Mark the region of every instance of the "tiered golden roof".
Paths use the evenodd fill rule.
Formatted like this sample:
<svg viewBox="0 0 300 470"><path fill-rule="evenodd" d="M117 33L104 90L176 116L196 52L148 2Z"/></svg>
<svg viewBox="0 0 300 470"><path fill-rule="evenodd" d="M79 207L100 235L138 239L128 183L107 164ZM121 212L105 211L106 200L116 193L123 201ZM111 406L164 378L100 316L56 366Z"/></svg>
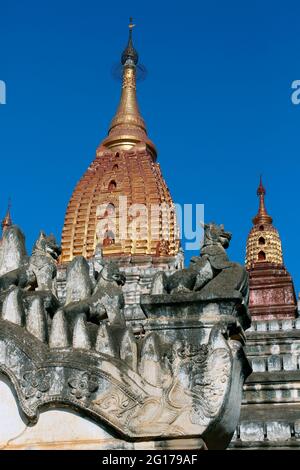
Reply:
<svg viewBox="0 0 300 470"><path fill-rule="evenodd" d="M95 159L75 188L67 208L62 237L62 262L69 262L75 255L93 256L97 245L101 246L105 255L134 255L175 256L179 249L179 238L173 201L156 160L156 148L147 135L145 122L140 114L136 94L136 66L139 59L132 42L132 24L130 24L129 39L127 46L122 55L123 79L121 98L117 112L111 123L107 138L102 142L97 150Z"/></svg>
<svg viewBox="0 0 300 470"><path fill-rule="evenodd" d="M254 226L252 228L248 236L246 254L246 267L249 269L258 263L265 262L273 263L279 265L283 265L283 258L281 242L279 234L276 228L272 224L273 221L271 216L267 213L264 199L266 192L261 179L260 180L260 184L257 191L257 195L259 196L259 209L257 214L253 219Z"/></svg>

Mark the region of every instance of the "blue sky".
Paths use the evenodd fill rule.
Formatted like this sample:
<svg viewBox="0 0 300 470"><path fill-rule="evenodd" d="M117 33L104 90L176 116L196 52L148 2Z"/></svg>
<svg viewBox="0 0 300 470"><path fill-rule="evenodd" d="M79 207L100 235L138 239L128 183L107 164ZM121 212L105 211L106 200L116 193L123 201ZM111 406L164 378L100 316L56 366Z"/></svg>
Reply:
<svg viewBox="0 0 300 470"><path fill-rule="evenodd" d="M4 215L8 197L12 198L12 218L26 233L29 248L41 229L60 237L66 207L74 186L94 157L96 147L105 136L119 99L120 84L111 77L111 68L118 60L127 40L128 17L133 16L136 24L135 45L149 73L147 80L139 84L139 102L151 138L157 145L161 168L176 203L205 203L205 219L224 223L233 234L230 257L243 263L246 238L258 205L256 190L261 172L267 191L267 207L282 238L285 262L295 281L296 290L300 290L299 243L300 221L298 207L300 105L296 106L291 103L291 82L300 78L300 3L295 1L229 1L162 2L78 0L8 1L0 0L1 25L0 32L0 79L7 84L7 105L0 105L0 151L1 163L0 186L0 213Z"/></svg>

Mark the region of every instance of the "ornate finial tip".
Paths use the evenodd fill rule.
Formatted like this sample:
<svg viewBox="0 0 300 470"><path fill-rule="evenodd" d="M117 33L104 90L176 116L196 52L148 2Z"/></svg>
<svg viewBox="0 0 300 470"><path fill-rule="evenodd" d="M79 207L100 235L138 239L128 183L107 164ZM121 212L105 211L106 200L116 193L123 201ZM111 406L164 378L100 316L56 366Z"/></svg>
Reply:
<svg viewBox="0 0 300 470"><path fill-rule="evenodd" d="M132 29L137 25L133 24L133 19L131 16L129 19L129 25L128 26L131 31Z"/></svg>
<svg viewBox="0 0 300 470"><path fill-rule="evenodd" d="M133 19L134 18L130 17L129 24L129 36L128 43L126 48L123 52L121 57L121 61L122 65L129 65L133 66L137 65L138 61L138 54L133 45L132 38L132 30L135 26L135 24L133 24Z"/></svg>
<svg viewBox="0 0 300 470"><path fill-rule="evenodd" d="M262 180L262 176L260 176L260 182L259 186L257 190L257 194L258 196L263 195L267 194L266 193L266 191L263 185Z"/></svg>

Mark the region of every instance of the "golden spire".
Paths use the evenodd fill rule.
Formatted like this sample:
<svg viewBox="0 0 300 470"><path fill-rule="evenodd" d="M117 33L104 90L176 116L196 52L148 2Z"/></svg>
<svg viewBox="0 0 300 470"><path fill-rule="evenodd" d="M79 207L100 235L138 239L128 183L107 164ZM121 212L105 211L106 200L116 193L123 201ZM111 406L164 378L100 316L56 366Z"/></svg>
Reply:
<svg viewBox="0 0 300 470"><path fill-rule="evenodd" d="M1 224L2 230L3 233L6 229L12 225L11 213L10 215L11 202L9 198L9 200L6 214Z"/></svg>
<svg viewBox="0 0 300 470"><path fill-rule="evenodd" d="M256 193L259 197L259 209L257 214L253 219L254 226L251 229L247 239L246 256L246 265L249 270L262 263L270 263L278 265L283 265L283 258L281 242L279 234L276 228L272 224L272 218L266 211L264 199L266 192L262 182L262 178L260 178L260 183Z"/></svg>
<svg viewBox="0 0 300 470"><path fill-rule="evenodd" d="M272 218L272 217L268 215L266 210L264 198L266 193L265 189L262 183L262 178L260 175L260 182L259 186L257 190L257 194L259 197L259 209L257 215L253 218L253 222L255 225L264 224L264 223L268 224L272 224L273 219Z"/></svg>
<svg viewBox="0 0 300 470"><path fill-rule="evenodd" d="M132 22L132 18L130 18L129 29L129 37L127 46L121 56L121 63L123 67L123 77L121 97L117 111L112 121L109 129L108 136L102 143L102 145L111 149L120 150L127 150L139 143L145 143L149 149L155 161L156 158L156 150L154 145L151 140L147 137L147 132L145 123L140 113L137 100L136 91L136 72L138 61L138 55L133 45L132 36L132 31L135 25Z"/></svg>

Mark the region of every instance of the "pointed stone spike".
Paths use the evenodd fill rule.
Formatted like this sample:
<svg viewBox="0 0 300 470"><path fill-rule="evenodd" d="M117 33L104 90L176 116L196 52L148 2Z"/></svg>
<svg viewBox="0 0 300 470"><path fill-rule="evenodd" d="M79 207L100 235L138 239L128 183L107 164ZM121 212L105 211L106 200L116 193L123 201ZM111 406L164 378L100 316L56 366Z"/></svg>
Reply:
<svg viewBox="0 0 300 470"><path fill-rule="evenodd" d="M25 245L25 238L21 230L17 226L13 225L6 228L3 234L2 238L0 258L0 276L10 272L21 267L22 263L27 255Z"/></svg>
<svg viewBox="0 0 300 470"><path fill-rule="evenodd" d="M69 264L67 268L66 289L66 295L65 306L72 302L79 301L84 299L91 295L93 287L92 282L89 275L89 266L87 260L82 256L76 256Z"/></svg>
<svg viewBox="0 0 300 470"><path fill-rule="evenodd" d="M64 313L62 310L58 310L54 316L52 322L51 330L50 334L49 343L50 348L65 348L69 346L68 335L68 328Z"/></svg>
<svg viewBox="0 0 300 470"><path fill-rule="evenodd" d="M115 352L111 336L110 334L106 323L104 323L99 326L96 342L96 346L95 347L96 351L113 357L115 356Z"/></svg>
<svg viewBox="0 0 300 470"><path fill-rule="evenodd" d="M10 290L7 295L3 303L2 311L2 315L3 319L15 324L22 326L24 325L24 321L25 315L22 300L22 292L20 288L14 286Z"/></svg>
<svg viewBox="0 0 300 470"><path fill-rule="evenodd" d="M36 296L32 301L29 307L26 320L26 327L27 331L43 342L46 342L47 338L47 327L46 314L44 309L43 300L40 296Z"/></svg>
<svg viewBox="0 0 300 470"><path fill-rule="evenodd" d="M166 293L166 289L167 279L166 274L163 272L159 272L154 275L154 276L151 287L151 295L158 295Z"/></svg>
<svg viewBox="0 0 300 470"><path fill-rule="evenodd" d="M131 330L127 329L122 339L120 347L120 359L126 362L128 366L134 370L135 372L137 369L137 344L134 336Z"/></svg>
<svg viewBox="0 0 300 470"><path fill-rule="evenodd" d="M91 344L87 328L86 322L86 318L85 314L79 314L75 322L73 333L73 348L78 349L84 349L88 350L91 349Z"/></svg>
<svg viewBox="0 0 300 470"><path fill-rule="evenodd" d="M161 386L162 373L161 360L159 350L160 350L158 336L154 333L149 333L144 339L143 344L141 350L141 357L139 365L139 372L146 381L152 385L157 386Z"/></svg>

